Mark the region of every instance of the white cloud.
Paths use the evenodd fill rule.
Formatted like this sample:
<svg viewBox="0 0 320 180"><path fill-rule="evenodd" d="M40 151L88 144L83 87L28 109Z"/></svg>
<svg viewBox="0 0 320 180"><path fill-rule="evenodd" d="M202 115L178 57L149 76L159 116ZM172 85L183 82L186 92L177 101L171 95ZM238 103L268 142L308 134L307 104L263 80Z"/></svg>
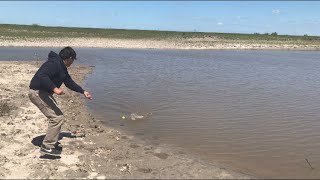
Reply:
<svg viewBox="0 0 320 180"><path fill-rule="evenodd" d="M272 14L277 15L279 15L280 14L280 10L278 9L273 9L272 12Z"/></svg>
<svg viewBox="0 0 320 180"><path fill-rule="evenodd" d="M220 26L224 24L222 22L218 22L218 23L216 24Z"/></svg>

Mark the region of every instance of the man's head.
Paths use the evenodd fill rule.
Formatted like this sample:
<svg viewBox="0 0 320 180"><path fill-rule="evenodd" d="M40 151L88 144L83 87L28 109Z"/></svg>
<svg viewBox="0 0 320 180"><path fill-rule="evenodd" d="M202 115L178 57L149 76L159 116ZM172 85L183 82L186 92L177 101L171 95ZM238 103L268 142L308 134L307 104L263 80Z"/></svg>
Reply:
<svg viewBox="0 0 320 180"><path fill-rule="evenodd" d="M70 47L66 47L64 48L60 51L59 55L64 62L64 64L67 66L65 67L70 67L73 62L76 58L76 52Z"/></svg>

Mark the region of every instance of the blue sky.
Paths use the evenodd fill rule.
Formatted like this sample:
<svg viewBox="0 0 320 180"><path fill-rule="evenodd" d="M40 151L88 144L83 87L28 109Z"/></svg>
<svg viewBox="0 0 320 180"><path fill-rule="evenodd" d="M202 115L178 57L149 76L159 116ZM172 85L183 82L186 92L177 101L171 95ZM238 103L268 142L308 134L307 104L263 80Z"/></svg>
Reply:
<svg viewBox="0 0 320 180"><path fill-rule="evenodd" d="M184 31L219 32L242 33L266 33L277 32L278 34L301 35L307 34L320 36L320 2L314 1L92 1L20 1L7 2L5 1L0 1L0 24L37 24L49 26L87 27L104 28L131 29L165 30Z"/></svg>

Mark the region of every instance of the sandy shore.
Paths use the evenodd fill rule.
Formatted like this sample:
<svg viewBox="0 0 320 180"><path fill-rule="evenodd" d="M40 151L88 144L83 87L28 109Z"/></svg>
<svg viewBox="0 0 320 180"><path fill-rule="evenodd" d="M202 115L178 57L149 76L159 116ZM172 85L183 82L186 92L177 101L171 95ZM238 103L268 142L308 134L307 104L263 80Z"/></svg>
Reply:
<svg viewBox="0 0 320 180"><path fill-rule="evenodd" d="M46 118L41 113L29 100L27 95L29 82L33 75L40 65L41 62L15 62L1 61L0 68L1 82L0 93L1 100L0 127L0 179L35 178L65 179L84 178L94 179L127 178L191 178L230 179L234 178L239 179L248 179L252 177L233 171L220 165L201 161L189 156L181 150L170 149L159 146L150 145L131 136L102 124L99 120L93 118L90 114L85 105L81 95L68 90L66 94L62 96L55 96L62 110L63 110L68 121L64 124L60 139L63 146L61 158L53 159L48 159L44 157L40 157L39 147L46 131L47 123ZM93 70L89 67L79 66L76 65L70 68L70 73L77 82L82 82L87 74ZM85 133L84 137L78 136Z"/></svg>
<svg viewBox="0 0 320 180"><path fill-rule="evenodd" d="M214 38L197 38L175 39L158 40L144 39L122 39L100 38L37 38L23 38L23 39L7 37L0 36L0 47L60 47L69 46L76 47L99 48L114 48L157 49L212 49L219 50L223 49L246 50L258 50L262 49L271 50L320 50L320 43L313 43L292 42L270 41L261 41L239 40L226 40Z"/></svg>

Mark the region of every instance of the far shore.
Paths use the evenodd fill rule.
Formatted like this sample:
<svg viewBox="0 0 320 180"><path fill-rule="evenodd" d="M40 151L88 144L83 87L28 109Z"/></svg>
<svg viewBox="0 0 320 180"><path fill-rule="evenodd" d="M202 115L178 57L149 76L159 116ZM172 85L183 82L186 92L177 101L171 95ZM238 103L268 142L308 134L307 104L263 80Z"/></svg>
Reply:
<svg viewBox="0 0 320 180"><path fill-rule="evenodd" d="M83 37L75 37L67 38L63 37L59 38L55 37L45 38L19 38L0 36L0 47L62 47L67 46L89 48L124 48L128 49L132 48L135 49L170 49L201 50L297 50L316 51L320 50L320 43L307 43L291 41L266 41L244 40L233 40L217 39L212 37L196 38L184 38L154 39L133 39L111 38L103 38L91 37L87 38Z"/></svg>
<svg viewBox="0 0 320 180"><path fill-rule="evenodd" d="M247 34L235 33L205 32L193 32L171 31L149 30L120 29L100 28L63 27L42 26L36 24L32 25L0 24L0 47L62 47L66 46L92 48L118 48L151 49L190 49L225 50L311 50L320 50L320 36L310 36L306 34L302 36L292 35L279 35L277 32L260 34L260 33Z"/></svg>

